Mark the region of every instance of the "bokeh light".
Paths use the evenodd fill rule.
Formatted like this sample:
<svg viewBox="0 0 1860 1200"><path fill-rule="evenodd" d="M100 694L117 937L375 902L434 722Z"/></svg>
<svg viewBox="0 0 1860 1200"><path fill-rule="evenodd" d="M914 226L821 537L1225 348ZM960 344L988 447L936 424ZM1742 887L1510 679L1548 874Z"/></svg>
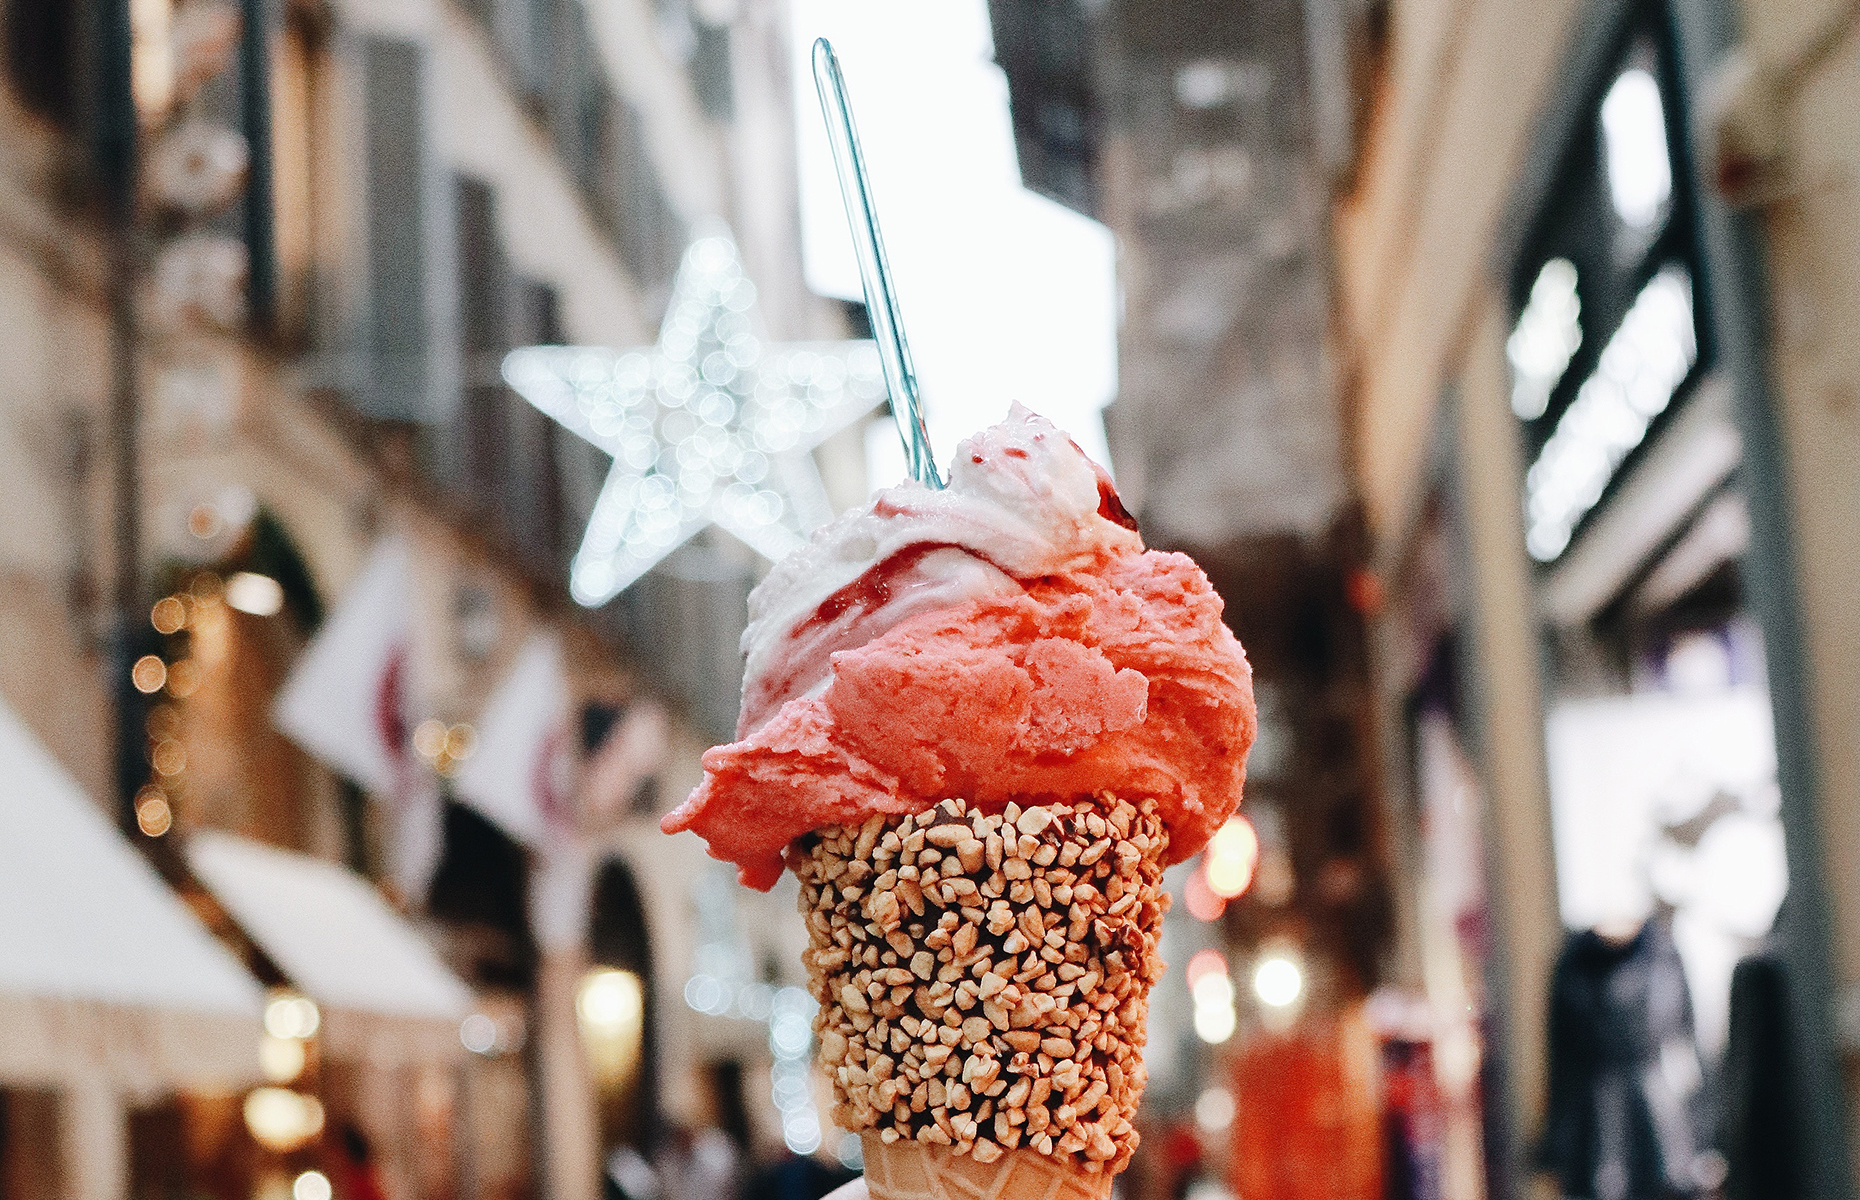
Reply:
<svg viewBox="0 0 1860 1200"><path fill-rule="evenodd" d="M1233 987L1225 957L1217 949L1202 949L1191 958L1185 971L1193 1004L1193 1023L1195 1031L1202 1040L1211 1044L1219 1044L1231 1038L1236 1026Z"/></svg>
<svg viewBox="0 0 1860 1200"><path fill-rule="evenodd" d="M151 625L161 634L170 635L185 627L188 615L185 604L177 596L168 596L157 602L151 610Z"/></svg>
<svg viewBox="0 0 1860 1200"><path fill-rule="evenodd" d="M198 689L201 679L201 672L197 664L190 658L176 663L167 671L167 688L169 693L178 698L188 698Z"/></svg>
<svg viewBox="0 0 1860 1200"><path fill-rule="evenodd" d="M1255 966L1252 981L1253 991L1261 1003L1272 1009L1286 1009L1297 1003L1303 994L1305 983L1303 970L1288 952L1272 951L1262 956Z"/></svg>
<svg viewBox="0 0 1860 1200"><path fill-rule="evenodd" d="M1217 1134L1225 1131L1232 1125L1236 1112L1235 1098L1227 1088L1219 1086L1210 1086L1202 1091L1195 1102L1194 1113L1197 1126L1206 1133Z"/></svg>
<svg viewBox="0 0 1860 1200"><path fill-rule="evenodd" d="M172 826L172 810L166 795L160 788L149 786L138 791L134 807L137 825L141 832L150 837L162 837Z"/></svg>
<svg viewBox="0 0 1860 1200"><path fill-rule="evenodd" d="M1259 854L1259 839L1251 823L1244 815L1235 814L1217 830L1204 854L1203 866L1209 891L1224 900L1230 900L1242 894L1251 883Z"/></svg>
<svg viewBox="0 0 1860 1200"><path fill-rule="evenodd" d="M268 1082L282 1084L293 1082L302 1072L308 1060L304 1041L295 1038L279 1037L267 1033L260 1039L259 1052L260 1071Z"/></svg>
<svg viewBox="0 0 1860 1200"><path fill-rule="evenodd" d="M631 971L602 967L584 976L577 990L576 1009L583 1043L595 1076L604 1086L620 1086L630 1080L637 1068L642 1051L644 994L640 977Z"/></svg>
<svg viewBox="0 0 1860 1200"><path fill-rule="evenodd" d="M161 690L168 680L168 668L161 658L155 655L144 655L136 661L132 668L131 679L133 686L139 691L145 694L152 694Z"/></svg>
<svg viewBox="0 0 1860 1200"><path fill-rule="evenodd" d="M224 600L229 606L250 615L271 616L281 611L284 600L283 588L276 580L268 576L249 572L239 572L230 577L225 584Z"/></svg>
<svg viewBox="0 0 1860 1200"><path fill-rule="evenodd" d="M268 1003L264 1013L264 1029L273 1037L303 1040L314 1036L320 1026L320 1013L314 1002L305 997L289 994L278 994Z"/></svg>
<svg viewBox="0 0 1860 1200"><path fill-rule="evenodd" d="M321 1171L309 1170L297 1176L292 1185L292 1200L332 1200L333 1190L330 1180Z"/></svg>
<svg viewBox="0 0 1860 1200"><path fill-rule="evenodd" d="M322 1130L325 1118L323 1104L316 1098L279 1087L260 1087L247 1094L243 1107L243 1117L248 1130L262 1146L279 1153L287 1153L306 1144Z"/></svg>

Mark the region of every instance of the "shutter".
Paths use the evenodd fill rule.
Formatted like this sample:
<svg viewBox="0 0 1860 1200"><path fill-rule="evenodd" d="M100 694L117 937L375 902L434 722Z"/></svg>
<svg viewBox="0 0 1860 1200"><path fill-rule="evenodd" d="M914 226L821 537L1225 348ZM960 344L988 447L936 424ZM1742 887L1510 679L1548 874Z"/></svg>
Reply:
<svg viewBox="0 0 1860 1200"><path fill-rule="evenodd" d="M240 91L240 124L247 142L249 167L241 221L247 256L247 314L252 327L263 334L274 330L277 316L278 272L274 223L271 58L273 32L272 6L265 0L243 0L239 57Z"/></svg>
<svg viewBox="0 0 1860 1200"><path fill-rule="evenodd" d="M497 233L495 193L487 183L462 176L454 177L454 219L461 340L464 352L462 406L450 424L456 445L456 472L452 479L475 501L497 508L497 517L507 522L513 517L505 494L509 480L508 398L499 373L502 356L509 348L509 272Z"/></svg>
<svg viewBox="0 0 1860 1200"><path fill-rule="evenodd" d="M433 232L444 228L437 212L440 189L433 186L426 132L426 64L422 47L407 40L369 37L362 44L366 196L367 295L363 338L364 378L355 390L357 406L375 418L433 422L442 420L456 407L457 343L451 324L451 288L437 285L450 254L449 239L434 240Z"/></svg>
<svg viewBox="0 0 1860 1200"><path fill-rule="evenodd" d="M734 119L734 94L731 53L731 30L727 24L713 24L695 15L693 21L694 41L689 70L695 92L706 115L721 123L728 123Z"/></svg>
<svg viewBox="0 0 1860 1200"><path fill-rule="evenodd" d="M555 422L516 396L505 393L510 415L511 503L510 528L527 566L548 578L556 578L566 567L566 553L574 549L574 539L566 529ZM516 345L562 343L556 292L548 285L525 281L514 288L512 332Z"/></svg>
<svg viewBox="0 0 1860 1200"><path fill-rule="evenodd" d="M557 152L569 175L579 183L585 179L587 139L584 130L584 99L589 77L594 71L585 12L576 0L547 0L554 8L555 51L547 107L550 133Z"/></svg>

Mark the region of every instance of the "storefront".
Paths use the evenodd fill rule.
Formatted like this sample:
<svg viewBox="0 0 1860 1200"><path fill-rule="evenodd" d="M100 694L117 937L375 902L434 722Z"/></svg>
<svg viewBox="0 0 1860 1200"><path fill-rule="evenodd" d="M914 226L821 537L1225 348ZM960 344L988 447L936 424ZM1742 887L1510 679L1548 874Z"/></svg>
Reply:
<svg viewBox="0 0 1860 1200"><path fill-rule="evenodd" d="M1655 1172L1677 1187L1716 1187L1725 1177L1713 1109L1748 1102L1718 1089L1730 1018L1733 972L1741 959L1764 952L1788 883L1763 632L1747 601L1748 475L1710 308L1715 299L1700 237L1671 25L1654 5L1629 9L1583 79L1563 142L1539 150L1564 164L1537 202L1511 269L1510 398L1524 455L1524 533L1543 630L1544 722L1558 910L1566 936L1550 987L1549 1093L1542 1156L1572 1195L1601 1188L1608 1173ZM1622 1020L1648 1027L1661 1066L1624 1091L1624 1115L1612 1118L1607 1043ZM1629 1004L1611 999L1631 982L1645 991Z"/></svg>
<svg viewBox="0 0 1860 1200"><path fill-rule="evenodd" d="M1681 1194L1766 1181L1764 1162L1789 1164L1805 1194L1842 1195L1847 1187L1834 1015L1846 901L1828 888L1854 800L1831 762L1825 683L1847 667L1808 658L1835 621L1811 591L1846 558L1796 559L1793 542L1816 521L1802 497L1828 492L1779 383L1773 305L1792 302L1766 282L1754 222L1731 211L1709 175L1725 130L1727 23L1690 2L1603 1L1499 8L1442 46L1428 74L1403 74L1432 30L1397 23L1406 38L1341 228L1364 444L1358 470L1377 529L1389 599L1379 631L1379 690L1410 885L1404 897L1406 971L1431 1000L1434 1065L1451 1114L1433 1148L1442 1195L1513 1195L1533 1170L1552 1170L1567 1195ZM1479 1144L1482 1182L1451 1170L1455 1132ZM1428 87L1444 97L1434 109L1402 106L1405 92ZM1611 1037L1631 1026L1635 1049L1611 1048Z"/></svg>
<svg viewBox="0 0 1860 1200"><path fill-rule="evenodd" d="M0 757L8 766L0 797L0 1030L0 1196L112 1200L148 1183L146 1142L161 1135L157 1114L234 1097L256 1079L263 994L257 982L224 950L10 710L0 705ZM183 1158L188 1130L175 1128L171 1150ZM181 1181L199 1190L202 1177Z"/></svg>
<svg viewBox="0 0 1860 1200"><path fill-rule="evenodd" d="M319 1169L336 1178L365 1172L390 1196L425 1196L457 1191L459 1178L473 1176L469 1143L453 1136L458 1088L472 1031L463 1025L474 1009L472 992L444 966L424 939L360 877L341 866L210 830L191 834L186 849L190 869L257 952L267 973L281 975L265 1009L265 1032L259 1057L268 1084L246 1097L244 1124L265 1151L254 1172L260 1192L269 1176L292 1179L306 1170Z"/></svg>
<svg viewBox="0 0 1860 1200"><path fill-rule="evenodd" d="M1587 25L1568 50L1570 68L1530 151L1509 240L1509 396L1522 453L1523 531L1540 631L1544 741L1558 914L1569 931L1549 989L1549 1096L1541 1155L1569 1189L1616 1169L1662 1171L1673 1187L1710 1188L1759 1148L1738 1144L1754 1113L1794 1087L1787 1158L1837 1144L1841 1117L1834 1099L1822 842L1805 764L1810 755L1788 546L1791 536L1765 376L1768 354L1749 290L1754 257L1700 183L1699 106L1712 31L1689 6L1637 3ZM1592 1062L1615 1017L1645 1022L1659 1061L1632 1097L1650 1126L1608 1145ZM1644 979L1650 994L1636 1005L1585 1012L1584 996L1609 994L1627 978ZM1751 1069L1760 1047L1786 1046L1792 1062ZM1685 996L1661 1006L1662 979Z"/></svg>

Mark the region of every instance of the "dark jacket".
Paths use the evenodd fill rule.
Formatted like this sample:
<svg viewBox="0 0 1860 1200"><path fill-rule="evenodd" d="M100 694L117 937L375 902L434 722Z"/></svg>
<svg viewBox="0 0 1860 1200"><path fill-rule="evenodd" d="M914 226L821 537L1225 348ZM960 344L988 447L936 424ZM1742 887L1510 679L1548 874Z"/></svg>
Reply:
<svg viewBox="0 0 1860 1200"><path fill-rule="evenodd" d="M1596 1200L1648 1200L1693 1195L1699 1191L1696 1163L1705 1147L1703 1098L1689 994L1678 953L1664 921L1654 918L1626 943L1612 942L1589 930L1570 934L1559 957L1552 981L1549 1028L1549 1104L1538 1164L1557 1178L1564 1196Z"/></svg>

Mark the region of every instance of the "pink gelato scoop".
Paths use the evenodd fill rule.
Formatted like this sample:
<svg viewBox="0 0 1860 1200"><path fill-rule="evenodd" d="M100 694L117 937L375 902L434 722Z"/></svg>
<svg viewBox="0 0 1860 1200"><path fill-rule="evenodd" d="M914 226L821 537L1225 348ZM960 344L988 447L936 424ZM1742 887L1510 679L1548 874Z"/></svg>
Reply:
<svg viewBox="0 0 1860 1200"><path fill-rule="evenodd" d="M962 443L946 491L907 484L881 493L869 508L836 521L773 571L752 597L740 739L704 755L705 780L661 827L703 835L713 856L738 864L744 884L766 890L779 878L786 845L809 830L926 808L954 795L985 807L1096 794L1154 796L1170 833L1170 862L1195 854L1238 805L1256 722L1250 669L1204 574L1184 555L1145 551L1108 480L1061 431L1017 406L1005 422Z"/></svg>

